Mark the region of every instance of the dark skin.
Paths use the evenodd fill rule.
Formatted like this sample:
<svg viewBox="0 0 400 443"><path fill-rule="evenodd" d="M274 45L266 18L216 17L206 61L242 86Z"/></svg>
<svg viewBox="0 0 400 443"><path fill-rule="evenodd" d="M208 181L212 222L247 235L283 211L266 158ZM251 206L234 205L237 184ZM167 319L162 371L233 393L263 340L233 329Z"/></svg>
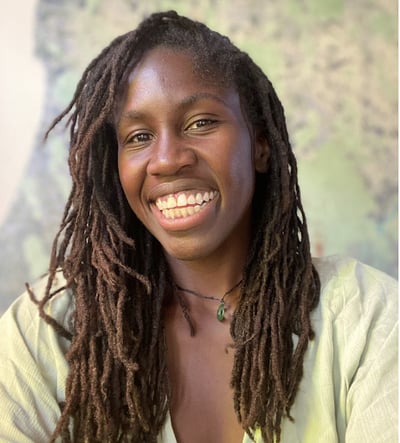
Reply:
<svg viewBox="0 0 400 443"><path fill-rule="evenodd" d="M119 172L122 186L132 209L145 226L158 240L162 246L173 277L177 284L205 295L219 298L240 280L249 245L251 218L251 203L254 190L255 172L265 170L266 144L257 140L242 110L239 96L234 89L201 79L194 71L192 59L188 53L161 47L151 50L131 73L128 88L123 98L116 124L119 148ZM233 393L229 385L232 369L234 353L229 324L240 294L239 288L227 296L227 311L225 321L216 320L217 302L181 292L196 329L196 334L192 337L176 297L172 296L164 314L168 352L167 361L171 387L170 411L174 432L179 443L231 443L242 442L244 432L237 420L233 406Z"/></svg>
<svg viewBox="0 0 400 443"><path fill-rule="evenodd" d="M237 420L233 410L232 391L229 386L230 375L232 370L234 350L228 346L232 341L229 331L229 319L231 312L226 315L227 319L221 325L215 318L216 307L214 303L208 303L188 300L193 320L196 326L196 335L192 338L188 333L188 326L182 315L180 308L175 304L168 308L166 314L166 334L168 350L167 360L172 389L172 396L170 408L172 422L175 434L178 442L234 442L242 442L244 432Z"/></svg>

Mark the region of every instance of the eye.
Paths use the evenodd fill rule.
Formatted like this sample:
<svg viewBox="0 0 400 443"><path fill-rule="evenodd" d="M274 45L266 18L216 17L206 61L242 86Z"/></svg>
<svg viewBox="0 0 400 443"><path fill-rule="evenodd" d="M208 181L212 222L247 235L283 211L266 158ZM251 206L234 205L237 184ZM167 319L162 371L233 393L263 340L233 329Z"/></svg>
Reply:
<svg viewBox="0 0 400 443"><path fill-rule="evenodd" d="M125 144L127 144L140 145L148 142L152 139L152 135L150 133L146 132L137 132L127 137Z"/></svg>
<svg viewBox="0 0 400 443"><path fill-rule="evenodd" d="M213 119L203 118L202 118L195 121L188 126L186 130L197 130L208 129L213 127L216 125L217 121Z"/></svg>

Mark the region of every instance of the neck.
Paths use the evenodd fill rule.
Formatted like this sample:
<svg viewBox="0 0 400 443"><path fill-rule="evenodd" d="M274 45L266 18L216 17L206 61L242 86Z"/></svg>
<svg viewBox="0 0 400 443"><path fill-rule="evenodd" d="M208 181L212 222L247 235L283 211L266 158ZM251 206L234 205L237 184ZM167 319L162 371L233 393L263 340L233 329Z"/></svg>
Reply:
<svg viewBox="0 0 400 443"><path fill-rule="evenodd" d="M205 295L214 295L217 297L222 297L224 293L234 286L238 281L242 279L243 274L244 260L238 260L228 263L220 262L215 264L208 261L204 263L197 261L169 260L167 258L174 282L179 286L196 291Z"/></svg>
<svg viewBox="0 0 400 443"><path fill-rule="evenodd" d="M174 281L176 299L174 299L174 304L179 305L185 317L188 315L187 320L190 327L190 334L193 336L200 325L205 326L210 321L215 322L219 321L228 324L231 320L239 299L240 293L239 287L242 280L242 269L239 265L228 267L223 265L210 267L205 268L193 262L175 262L175 267L171 267Z"/></svg>
<svg viewBox="0 0 400 443"><path fill-rule="evenodd" d="M251 213L249 209L232 232L228 233L221 241L213 246L201 243L198 250L189 243L190 247L180 257L176 254L169 254L164 248L164 254L174 281L177 285L205 294L221 294L220 297L240 280L243 278L243 273L245 265L247 261L249 248L251 239Z"/></svg>

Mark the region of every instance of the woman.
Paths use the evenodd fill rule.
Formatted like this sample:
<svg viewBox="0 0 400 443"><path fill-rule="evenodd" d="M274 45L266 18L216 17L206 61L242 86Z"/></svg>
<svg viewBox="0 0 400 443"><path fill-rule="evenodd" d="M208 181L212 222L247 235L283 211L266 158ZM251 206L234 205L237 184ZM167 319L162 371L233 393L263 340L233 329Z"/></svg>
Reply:
<svg viewBox="0 0 400 443"><path fill-rule="evenodd" d="M169 11L152 15L133 31L114 40L86 69L70 104L53 126L68 114L71 137L69 161L73 185L59 233L55 239L48 278L27 292L39 306L40 320L26 294L20 298L4 316L0 366L3 423L0 427L0 438L5 441L29 441L229 443L254 441L309 442L393 441L396 430L396 387L395 282L382 274L349 259L335 258L311 261L307 228L297 181L296 162L289 143L283 109L269 80L249 57L225 38L202 25Z"/></svg>

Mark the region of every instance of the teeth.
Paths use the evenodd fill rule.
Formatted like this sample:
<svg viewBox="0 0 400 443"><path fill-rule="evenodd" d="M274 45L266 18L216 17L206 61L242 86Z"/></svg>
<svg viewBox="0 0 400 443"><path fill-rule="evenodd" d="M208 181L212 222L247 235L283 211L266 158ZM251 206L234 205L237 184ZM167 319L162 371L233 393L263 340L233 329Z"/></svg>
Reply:
<svg viewBox="0 0 400 443"><path fill-rule="evenodd" d="M168 219L182 218L197 213L201 210L204 205L203 203L203 205L187 206L189 207L182 208L178 208L166 209L162 211L164 216Z"/></svg>
<svg viewBox="0 0 400 443"><path fill-rule="evenodd" d="M209 191L204 193L198 192L195 194L190 194L180 193L176 196L171 195L166 198L158 198L155 203L158 209L163 212L164 216L169 219L173 219L181 217L186 217L198 212L204 207L206 203L210 201L217 195L217 191Z"/></svg>
<svg viewBox="0 0 400 443"><path fill-rule="evenodd" d="M187 205L187 199L185 194L179 194L177 201L177 205L178 207L182 207Z"/></svg>
<svg viewBox="0 0 400 443"><path fill-rule="evenodd" d="M168 197L167 204L167 208L173 208L177 206L176 200L173 196L169 196L171 197Z"/></svg>
<svg viewBox="0 0 400 443"><path fill-rule="evenodd" d="M197 193L196 196L196 203L198 203L200 205L203 201L203 195L202 197L201 193Z"/></svg>

